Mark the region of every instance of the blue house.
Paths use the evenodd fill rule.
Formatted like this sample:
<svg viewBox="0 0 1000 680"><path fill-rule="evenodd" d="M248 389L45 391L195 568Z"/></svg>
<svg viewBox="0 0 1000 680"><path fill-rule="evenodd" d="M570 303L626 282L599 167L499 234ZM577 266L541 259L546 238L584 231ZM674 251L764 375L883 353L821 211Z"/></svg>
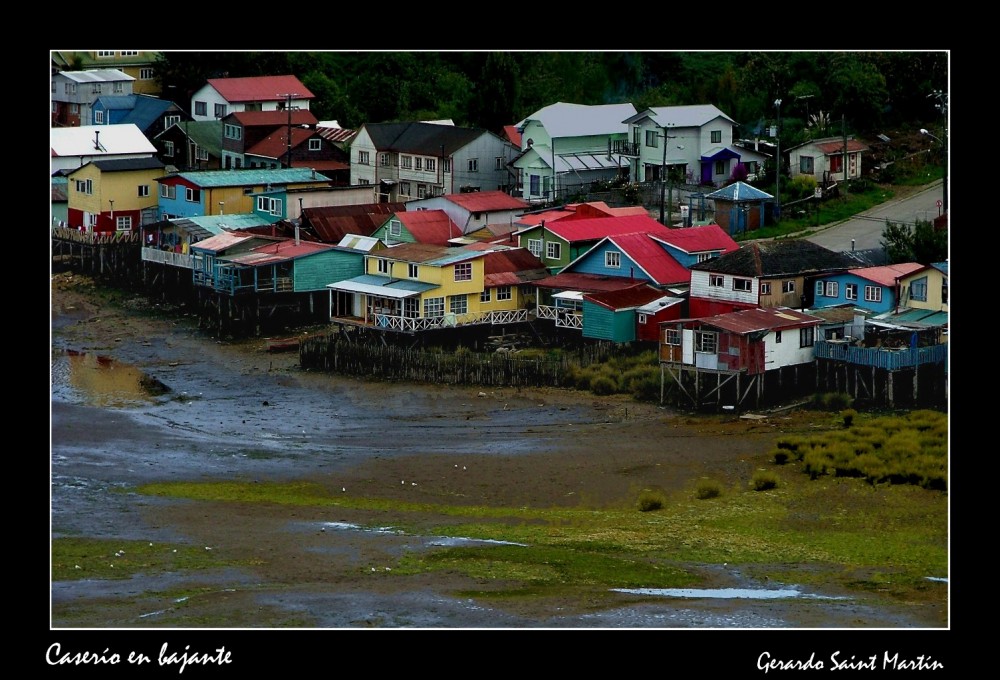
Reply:
<svg viewBox="0 0 1000 680"><path fill-rule="evenodd" d="M148 95L132 94L115 96L111 95L99 97L92 106L91 124L98 125L135 124L146 137L151 140L175 123L192 120L190 116L173 102Z"/></svg>
<svg viewBox="0 0 1000 680"><path fill-rule="evenodd" d="M821 308L847 304L876 313L892 311L900 301L898 279L924 267L918 263L902 263L898 264L852 269L842 272L828 274L815 278L813 284L813 308Z"/></svg>
<svg viewBox="0 0 1000 680"><path fill-rule="evenodd" d="M280 197L283 190L293 190L297 188L329 187L329 178L308 168L282 168L274 169L213 170L174 173L157 179L159 183L159 209L163 218L226 214L244 214L255 213L268 216L275 222L287 218L287 201Z"/></svg>

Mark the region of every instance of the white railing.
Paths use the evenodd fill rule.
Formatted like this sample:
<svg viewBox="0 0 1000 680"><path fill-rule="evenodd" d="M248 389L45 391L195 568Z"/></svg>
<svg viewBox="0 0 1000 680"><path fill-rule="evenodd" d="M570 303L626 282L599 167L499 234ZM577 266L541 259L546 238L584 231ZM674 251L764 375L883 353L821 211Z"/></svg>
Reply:
<svg viewBox="0 0 1000 680"><path fill-rule="evenodd" d="M143 247L141 251L141 258L143 261L154 262L189 269L193 269L193 256L190 254L177 253L149 247Z"/></svg>
<svg viewBox="0 0 1000 680"><path fill-rule="evenodd" d="M536 309L536 316L540 319L548 319L555 320L558 316L558 308L550 306L538 305Z"/></svg>
<svg viewBox="0 0 1000 680"><path fill-rule="evenodd" d="M417 318L382 314L376 314L372 316L374 326L385 329L411 332L478 324L506 324L527 321L528 313L526 309L506 310L482 313L446 314L442 316Z"/></svg>
<svg viewBox="0 0 1000 680"><path fill-rule="evenodd" d="M538 305L536 313L538 319L550 319L555 321L555 326L569 328L582 329L582 313L578 311L570 310L564 307L556 307L552 306Z"/></svg>

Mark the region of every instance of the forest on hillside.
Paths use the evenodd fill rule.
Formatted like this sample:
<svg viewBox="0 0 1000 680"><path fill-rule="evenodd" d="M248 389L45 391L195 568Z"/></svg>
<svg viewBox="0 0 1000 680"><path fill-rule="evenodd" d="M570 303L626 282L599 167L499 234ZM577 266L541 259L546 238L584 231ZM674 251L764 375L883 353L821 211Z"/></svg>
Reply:
<svg viewBox="0 0 1000 680"><path fill-rule="evenodd" d="M811 137L844 133L874 135L887 128L912 127L944 132L950 54L944 51L772 52L569 51L561 52L512 51L330 52L222 52L162 52L156 72L164 93L178 93L172 98L183 107L189 106L190 96L210 78L295 74L315 96L310 108L319 120L334 119L348 129L375 122L450 119L458 125L497 131L552 103L606 104L631 102L639 111L651 106L713 104L739 123L741 137L764 135L780 114L782 141L792 144L805 139L805 128L812 121Z"/></svg>

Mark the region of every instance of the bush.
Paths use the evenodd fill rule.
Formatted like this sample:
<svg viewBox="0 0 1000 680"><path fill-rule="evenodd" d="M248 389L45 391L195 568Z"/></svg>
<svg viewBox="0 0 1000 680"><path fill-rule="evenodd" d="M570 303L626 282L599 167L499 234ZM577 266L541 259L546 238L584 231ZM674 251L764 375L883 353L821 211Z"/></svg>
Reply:
<svg viewBox="0 0 1000 680"><path fill-rule="evenodd" d="M830 411L837 411L845 409L851 406L853 399L848 393L836 392L834 393L819 393L814 396L812 401L814 408Z"/></svg>
<svg viewBox="0 0 1000 680"><path fill-rule="evenodd" d="M851 407L840 412L843 419L844 426L848 428L852 426L854 419L857 415L857 411Z"/></svg>
<svg viewBox="0 0 1000 680"><path fill-rule="evenodd" d="M661 509L666 505L666 497L661 491L649 489L645 489L640 493L637 504L639 511L644 512L653 511Z"/></svg>
<svg viewBox="0 0 1000 680"><path fill-rule="evenodd" d="M774 462L779 465L783 465L787 463L789 456L788 450L778 448L773 453Z"/></svg>
<svg viewBox="0 0 1000 680"><path fill-rule="evenodd" d="M612 378L606 375L600 374L594 377L590 382L590 391L596 395L608 395L618 392L618 387L617 382Z"/></svg>
<svg viewBox="0 0 1000 680"><path fill-rule="evenodd" d="M752 477L750 481L750 487L752 490L761 491L776 488L778 484L778 478L774 473L767 471L757 471Z"/></svg>
<svg viewBox="0 0 1000 680"><path fill-rule="evenodd" d="M695 492L696 498L701 499L708 499L720 496L722 492L722 485L718 482L714 480L703 480L698 483Z"/></svg>

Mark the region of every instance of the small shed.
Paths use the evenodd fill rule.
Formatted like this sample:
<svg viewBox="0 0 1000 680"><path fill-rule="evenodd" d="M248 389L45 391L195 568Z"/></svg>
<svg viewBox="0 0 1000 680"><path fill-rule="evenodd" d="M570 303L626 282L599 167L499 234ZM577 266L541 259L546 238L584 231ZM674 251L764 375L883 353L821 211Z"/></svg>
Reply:
<svg viewBox="0 0 1000 680"><path fill-rule="evenodd" d="M773 200L773 196L742 181L738 181L707 195L706 198L714 200L715 209L715 221L723 230L732 235L759 229L765 222L765 209L767 202Z"/></svg>
<svg viewBox="0 0 1000 680"><path fill-rule="evenodd" d="M639 309L654 310L649 305L666 297L680 302L679 298L664 295L664 291L651 287L644 282L624 289L591 293L582 295L582 308L583 316L582 335L586 337L617 342L630 342L639 339L649 339L657 342L659 335L659 326L651 321L649 311L640 314ZM640 332L644 329L652 331L652 337L640 338ZM642 328L638 322L640 316L644 317ZM658 310L665 305L657 305Z"/></svg>

